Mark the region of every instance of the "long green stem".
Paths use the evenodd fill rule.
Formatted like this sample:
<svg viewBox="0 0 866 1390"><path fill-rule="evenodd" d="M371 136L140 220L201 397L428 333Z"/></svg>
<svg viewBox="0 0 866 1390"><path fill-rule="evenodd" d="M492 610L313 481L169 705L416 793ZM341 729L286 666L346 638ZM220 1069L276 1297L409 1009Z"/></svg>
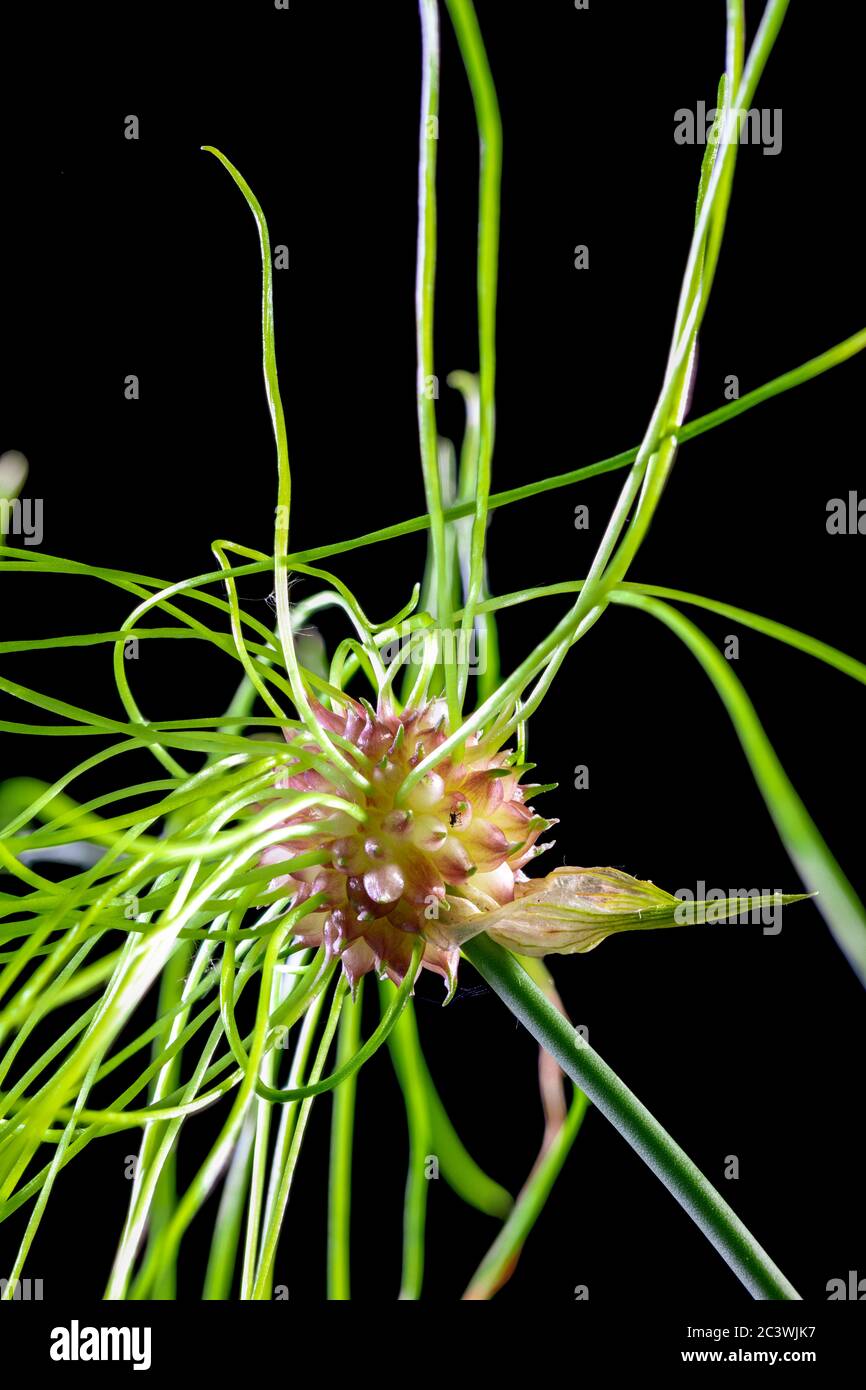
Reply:
<svg viewBox="0 0 866 1390"><path fill-rule="evenodd" d="M295 648L288 594L288 579L290 564L288 553L291 477L284 412L279 389L275 347L273 299L273 267L268 227L259 201L241 174L220 151L205 145L206 152L213 154L227 170L243 194L255 218L260 240L263 279L262 316L263 366L267 396L277 451L278 479L278 502L276 510L274 553L275 589L278 628L283 655L290 680L293 700L299 715L329 758L359 787L366 788L366 780L335 747L322 724L317 720L309 702Z"/></svg>
<svg viewBox="0 0 866 1390"><path fill-rule="evenodd" d="M437 233L436 192L436 160L438 136L440 38L437 0L420 0L423 56L421 113L419 139L418 227L416 281L416 326L418 422L422 469L431 528L433 564L433 591L436 597L436 614L440 635L451 626L450 570L443 503L435 403L438 379L435 373L433 336ZM457 668L445 655L444 666L446 692L452 724L458 723Z"/></svg>
<svg viewBox="0 0 866 1390"><path fill-rule="evenodd" d="M350 1230L352 1175L352 1160L357 1072L353 1072L334 1092L332 1116L328 1202L327 1293L328 1301L345 1301L351 1298L350 1261ZM358 1050L360 1039L363 986L361 979L355 1001L344 999L339 1028L337 1058L338 1069L348 1063Z"/></svg>
<svg viewBox="0 0 866 1390"><path fill-rule="evenodd" d="M510 1275L525 1242L539 1216L579 1132L588 1104L587 1096L579 1090L575 1095L565 1120L544 1154L494 1242L476 1271L464 1295L464 1301L486 1301L493 1297Z"/></svg>
<svg viewBox="0 0 866 1390"><path fill-rule="evenodd" d="M463 946L464 953L512 1012L617 1129L701 1229L755 1299L797 1300L800 1296L717 1191L673 1139L597 1053L575 1031L526 974L515 957L482 934Z"/></svg>
<svg viewBox="0 0 866 1390"><path fill-rule="evenodd" d="M472 91L478 129L480 150L477 282L479 357L479 412L478 447L468 583L462 629L466 638L473 630L475 607L483 595L485 546L495 424L496 320L502 150L502 128L496 92L476 14L471 0L447 0Z"/></svg>
<svg viewBox="0 0 866 1390"><path fill-rule="evenodd" d="M426 1219L430 1182L426 1167L428 1159L431 1155L432 1127L414 1012L411 1006L403 1011L391 1036L391 1048L404 1099L409 1133L409 1159L404 1204L402 1277L399 1297L403 1302L420 1299L424 1272ZM380 996L384 1013L391 1005L389 987L383 985Z"/></svg>
<svg viewBox="0 0 866 1390"><path fill-rule="evenodd" d="M228 1301L231 1296L245 1203L249 1191L252 1156L252 1145L255 1132L254 1118L249 1116L242 1130L229 1166L215 1222L201 1301Z"/></svg>
<svg viewBox="0 0 866 1390"><path fill-rule="evenodd" d="M315 1095L300 1103L292 1132L291 1142L276 1187L268 1221L265 1228L256 1279L252 1297L258 1302L270 1297L277 1248L295 1172ZM339 1020L345 997L346 979L341 975L337 982L328 1016L311 1071L311 1077L315 1080L321 1075Z"/></svg>

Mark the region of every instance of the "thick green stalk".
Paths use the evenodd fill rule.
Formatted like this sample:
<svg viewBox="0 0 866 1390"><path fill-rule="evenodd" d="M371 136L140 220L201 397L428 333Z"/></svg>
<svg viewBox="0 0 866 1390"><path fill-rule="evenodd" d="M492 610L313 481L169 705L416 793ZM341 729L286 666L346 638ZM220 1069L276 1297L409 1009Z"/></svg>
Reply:
<svg viewBox="0 0 866 1390"><path fill-rule="evenodd" d="M699 1169L599 1055L575 1031L527 975L514 956L482 934L463 946L464 954L525 1027L618 1130L701 1229L755 1299L798 1300L798 1293Z"/></svg>

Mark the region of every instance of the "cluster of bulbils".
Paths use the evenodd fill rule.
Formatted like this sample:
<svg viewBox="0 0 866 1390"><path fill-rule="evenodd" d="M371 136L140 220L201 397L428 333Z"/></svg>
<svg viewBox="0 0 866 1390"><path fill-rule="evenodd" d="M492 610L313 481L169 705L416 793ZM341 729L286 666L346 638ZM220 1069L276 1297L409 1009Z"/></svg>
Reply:
<svg viewBox="0 0 866 1390"><path fill-rule="evenodd" d="M540 834L554 823L536 815L525 799L535 788L518 784L522 770L508 751L487 751L477 735L468 737L458 758L445 756L398 801L398 792L407 776L448 737L445 704L439 700L397 713L381 700L378 709L348 700L344 712L313 705L319 724L339 737L339 747L351 759L350 745L358 751L369 789L348 791L336 773L333 779L307 766L285 768L278 786L287 791L339 796L354 802L364 811L364 823L324 805L286 816L284 840L265 851L262 861L273 865L313 850L327 853L326 863L280 876L274 886L297 886L292 900L296 905L313 895L323 895L322 906L299 921L297 936L305 944L338 956L353 991L361 977L373 970L398 982L404 978L420 935L424 940L422 964L444 976L450 995L455 987L459 947L449 939L449 924L484 903L492 909L511 902L529 882L522 867L546 847L536 844ZM287 734L304 752L316 750L302 731ZM292 826L313 821L316 832L292 839Z"/></svg>

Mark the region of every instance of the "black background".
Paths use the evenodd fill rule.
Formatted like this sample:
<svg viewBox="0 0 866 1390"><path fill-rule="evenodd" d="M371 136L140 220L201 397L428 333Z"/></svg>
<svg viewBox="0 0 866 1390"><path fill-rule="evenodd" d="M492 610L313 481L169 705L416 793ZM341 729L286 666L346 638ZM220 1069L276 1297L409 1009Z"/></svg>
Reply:
<svg viewBox="0 0 866 1390"><path fill-rule="evenodd" d="M269 549L276 476L259 360L260 273L255 225L236 188L201 144L220 146L253 186L292 268L275 276L278 351L294 478L292 545L311 547L424 511L415 422L414 285L419 37L414 5L293 1L287 14L262 1L221 9L115 8L101 23L45 13L43 30L6 46L2 448L19 448L31 459L30 496L44 498L45 551L174 579L210 568L215 536ZM495 488L570 469L638 443L659 389L691 229L701 150L673 143L674 111L713 99L724 60L724 4L516 3L478 2L505 125ZM864 996L813 904L788 910L779 937L746 925L612 938L593 954L554 962L570 1016L717 1185L807 1299L823 1300L828 1279L866 1270L860 1118ZM544 807L562 820L549 863L614 864L666 886L799 887L722 707L696 663L672 635L639 613L612 610L571 655L530 734L540 777L561 782ZM693 416L722 404L725 377L734 372L744 393L863 327L860 72L847 8L792 6L755 104L784 110L781 154L741 149L725 246L703 331ZM685 446L633 577L705 593L791 623L865 658L861 613L862 537L826 534L826 501L861 486L864 361L860 359ZM598 1114L592 1112L503 1299L566 1305L584 1283L593 1303L748 1300L747 1293L648 1170ZM843 676L743 629L737 668L788 771L856 887L866 892L862 855L863 691ZM445 1012L432 975L419 987L418 1016L431 1068L466 1143L493 1175L516 1190L541 1139L534 1045L466 966L463 991ZM443 15L437 373L478 366L473 309L477 150L472 107L455 43ZM358 1093L354 1297L380 1304L396 1297L406 1144L401 1098L383 1052L365 1070ZM122 1160L137 1144L122 1136L95 1145L61 1177L28 1268L52 1297L101 1294L128 1195ZM497 512L490 533L492 591L582 576L622 479L613 474ZM132 684L148 717L210 716L231 696L237 668L186 643L144 644ZM276 1271L294 1301L323 1299L328 1102L316 1106ZM113 627L129 606L93 581L5 578L3 634L36 636ZM431 1193L428 1296L456 1299L496 1230L438 1183ZM414 536L332 562L375 618L404 603L423 563L423 539ZM118 713L107 651L3 659L8 674L104 713ZM564 609L551 600L505 614L499 629L508 670ZM82 754L65 743L5 740L3 770L54 776ZM209 1208L187 1238L180 1296L198 1298ZM206 1119L187 1126L181 1175L190 1178L212 1132ZM443 385L439 430L459 438L461 407ZM243 585L246 605L268 620L265 578ZM701 613L697 620L720 643L736 628ZM0 1234L6 1266L21 1230L11 1221ZM590 533L572 527L577 502L590 506ZM571 789L576 764L589 765L589 790ZM575 244L589 245L590 270L573 269ZM124 400L126 374L140 376L141 400ZM126 115L140 117L140 140L123 139ZM729 1154L740 1157L740 1180L723 1179Z"/></svg>

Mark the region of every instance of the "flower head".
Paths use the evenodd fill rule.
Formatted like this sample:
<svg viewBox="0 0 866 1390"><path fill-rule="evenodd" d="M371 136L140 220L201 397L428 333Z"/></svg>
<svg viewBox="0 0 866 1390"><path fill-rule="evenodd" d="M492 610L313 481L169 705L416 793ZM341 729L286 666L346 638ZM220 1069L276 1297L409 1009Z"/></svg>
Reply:
<svg viewBox="0 0 866 1390"><path fill-rule="evenodd" d="M536 845L539 834L554 823L536 815L519 783L521 772L508 751L491 751L478 734L468 737L459 756L445 756L398 799L405 777L446 741L448 735L446 709L440 700L398 714L384 701L377 709L349 700L343 713L313 706L319 724L340 738L340 749L366 774L367 790L347 789L316 769L286 770L278 786L285 791L338 795L357 804L364 820L325 806L286 815L285 839L265 851L262 862L276 864L313 849L326 852L326 863L289 873L274 881L281 886L296 882L295 903L315 894L324 894L323 906L299 923L298 939L338 955L351 986L373 968L397 981L405 976L419 932L426 939L422 964L442 974L453 993L460 947L437 927L466 896L490 909L512 902L525 864L544 848ZM286 734L305 753L314 751L302 732ZM315 821L315 831L293 839L292 828Z"/></svg>

